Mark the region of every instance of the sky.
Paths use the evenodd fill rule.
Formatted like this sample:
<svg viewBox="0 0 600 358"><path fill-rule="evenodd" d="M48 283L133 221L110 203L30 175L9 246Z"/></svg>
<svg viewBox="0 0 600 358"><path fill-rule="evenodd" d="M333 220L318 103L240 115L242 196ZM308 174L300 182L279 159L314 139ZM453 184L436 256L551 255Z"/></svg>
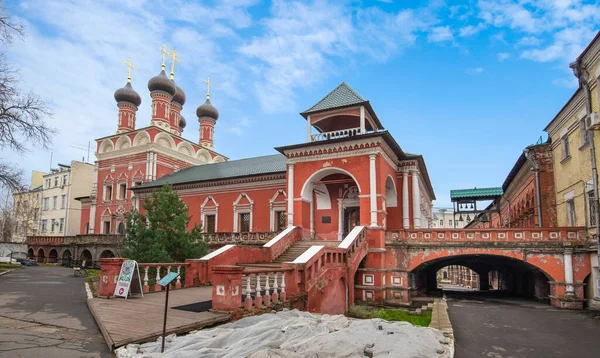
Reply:
<svg viewBox="0 0 600 358"><path fill-rule="evenodd" d="M501 186L524 147L547 138L543 130L575 91L578 83L568 67L600 30L600 5L593 1L545 0L519 1L498 0L494 1L269 1L247 0L200 1L167 0L163 1L5 0L5 6L25 27L26 39L15 41L6 52L10 60L21 70L23 91L33 91L48 102L53 113L49 123L58 130L50 150L44 151L32 145L30 153L20 156L5 150L0 155L27 170L48 171L52 152L52 165L87 158L87 146L91 142L90 162L94 160L94 139L113 134L117 126L117 107L112 94L126 83L127 69L123 62L130 57L135 66L131 83L143 99L137 115L137 127L149 125L151 102L146 82L161 70L160 46L177 49L181 63L175 67L175 80L188 97L182 113L188 121L183 136L197 143L199 126L194 111L205 100L207 76L212 80L211 101L221 113L215 128L215 150L232 159L274 154L274 147L306 141L306 122L298 113L307 109L344 81L370 102L385 128L390 131L405 152L423 154L436 196L435 206L450 206L450 189Z"/></svg>

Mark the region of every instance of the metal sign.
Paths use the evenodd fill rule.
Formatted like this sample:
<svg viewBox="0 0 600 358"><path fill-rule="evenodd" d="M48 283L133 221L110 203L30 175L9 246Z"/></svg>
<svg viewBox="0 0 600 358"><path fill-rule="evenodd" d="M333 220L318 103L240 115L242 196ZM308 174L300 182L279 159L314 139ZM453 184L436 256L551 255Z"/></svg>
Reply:
<svg viewBox="0 0 600 358"><path fill-rule="evenodd" d="M162 278L158 283L160 285L164 287L172 283L172 281L176 279L179 275L178 273L174 272L170 272Z"/></svg>
<svg viewBox="0 0 600 358"><path fill-rule="evenodd" d="M9 248L9 251L12 253L15 251L14 248L10 247L12 248Z"/></svg>
<svg viewBox="0 0 600 358"><path fill-rule="evenodd" d="M123 297L126 299L129 295L134 294L139 294L143 297L142 285L139 273L139 267L136 261L132 260L128 260L123 262L121 268L116 287L113 295L117 297Z"/></svg>

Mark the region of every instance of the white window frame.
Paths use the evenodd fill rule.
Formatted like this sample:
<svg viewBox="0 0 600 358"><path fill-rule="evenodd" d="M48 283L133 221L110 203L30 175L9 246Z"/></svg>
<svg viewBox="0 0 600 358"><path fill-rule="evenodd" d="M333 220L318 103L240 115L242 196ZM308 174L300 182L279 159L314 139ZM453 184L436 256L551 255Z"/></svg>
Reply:
<svg viewBox="0 0 600 358"><path fill-rule="evenodd" d="M64 195L61 195L61 209L65 209L66 207L66 194L62 194Z"/></svg>
<svg viewBox="0 0 600 358"><path fill-rule="evenodd" d="M54 228L56 224L56 219L51 219L51 222L50 227L51 225L50 232L54 233L52 232L54 232Z"/></svg>
<svg viewBox="0 0 600 358"><path fill-rule="evenodd" d="M566 205L567 219L567 224L569 227L576 226L576 211L575 206L574 199L570 199L565 201Z"/></svg>
<svg viewBox="0 0 600 358"><path fill-rule="evenodd" d="M560 137L561 143L561 160L565 160L570 157L570 150L569 139L568 130L565 128L561 133L561 139Z"/></svg>
<svg viewBox="0 0 600 358"><path fill-rule="evenodd" d="M59 221L59 232L63 232L64 230L64 218L60 218Z"/></svg>
<svg viewBox="0 0 600 358"><path fill-rule="evenodd" d="M102 231L101 234L108 235L110 234L111 228L111 224L110 217L107 221L107 219L103 219L102 221L101 230ZM107 233L105 227L108 222L108 231Z"/></svg>
<svg viewBox="0 0 600 358"><path fill-rule="evenodd" d="M49 199L50 199L49 197L45 197L44 199L43 197L43 210L49 210Z"/></svg>
<svg viewBox="0 0 600 358"><path fill-rule="evenodd" d="M57 206L58 196L53 196L52 199L53 200L52 203L52 208L53 210L57 209Z"/></svg>
<svg viewBox="0 0 600 358"><path fill-rule="evenodd" d="M41 220L41 232L43 233L47 232L47 219L43 219L45 220Z"/></svg>
<svg viewBox="0 0 600 358"><path fill-rule="evenodd" d="M201 205L200 210L200 214L202 229L203 233L207 233L206 228L206 215L215 215L215 233L219 232L218 231L218 217L219 205L213 196L208 196ZM206 206L210 202L214 203L214 206Z"/></svg>
<svg viewBox="0 0 600 358"><path fill-rule="evenodd" d="M276 230L276 224L277 218L274 212L287 212L287 195L285 190L281 189L276 191L276 192L269 202L270 210L270 231L272 232ZM286 199L283 201L275 201L280 195L284 195Z"/></svg>
<svg viewBox="0 0 600 358"><path fill-rule="evenodd" d="M253 232L253 211L254 203L250 197L245 193L241 193L236 200L233 205L234 223L234 232L239 232L239 214L248 213L250 214L249 231L247 232ZM239 204L240 200L245 197L249 202L249 204Z"/></svg>
<svg viewBox="0 0 600 358"><path fill-rule="evenodd" d="M594 213L593 210L592 204L594 204L593 200L595 199L594 194L593 186L589 185L586 185L586 192L585 199L587 206L588 219L589 227L596 227L597 223L594 222L596 218ZM597 210L598 209L596 205L595 210ZM589 197L592 196L591 198Z"/></svg>
<svg viewBox="0 0 600 358"><path fill-rule="evenodd" d="M126 181L120 181L122 182L118 182L117 191L117 200L119 200L124 201L122 200L127 200L127 192L128 186ZM124 193L125 193L124 197L122 197L121 188L122 184L123 185L125 186Z"/></svg>
<svg viewBox="0 0 600 358"><path fill-rule="evenodd" d="M104 184L103 195L103 201L105 202L109 202L113 201L113 183L108 184L106 183ZM110 196L107 200L107 192L108 192L107 188L110 188Z"/></svg>

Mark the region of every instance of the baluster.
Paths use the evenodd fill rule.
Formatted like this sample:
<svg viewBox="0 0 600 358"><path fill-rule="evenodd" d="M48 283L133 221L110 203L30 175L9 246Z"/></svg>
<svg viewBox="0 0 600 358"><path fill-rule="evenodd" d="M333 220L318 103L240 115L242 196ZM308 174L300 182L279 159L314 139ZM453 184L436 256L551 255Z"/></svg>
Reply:
<svg viewBox="0 0 600 358"><path fill-rule="evenodd" d="M156 273L155 281L156 280L154 287L154 291L160 291L161 289L161 287L159 283L158 283L160 280L160 270L161 266L157 266Z"/></svg>
<svg viewBox="0 0 600 358"><path fill-rule="evenodd" d="M286 297L285 286L286 288L285 281L285 272L282 273L281 288L281 292L280 296L281 302L285 302L286 301Z"/></svg>
<svg viewBox="0 0 600 358"><path fill-rule="evenodd" d="M260 274L256 274L255 276L256 282L256 288L255 303L255 307L259 310L262 306L261 288L260 283Z"/></svg>
<svg viewBox="0 0 600 358"><path fill-rule="evenodd" d="M181 286L180 276L179 276L181 272L180 273L181 265L177 266L177 273L178 275L176 281L175 288L177 289L181 288L182 284Z"/></svg>
<svg viewBox="0 0 600 358"><path fill-rule="evenodd" d="M167 270L165 274L166 275L170 273L171 271L171 266L167 266ZM171 289L173 287L171 283L170 288Z"/></svg>
<svg viewBox="0 0 600 358"><path fill-rule="evenodd" d="M274 304L278 303L279 299L278 288L278 272L275 272L274 275L274 281L273 288L272 301Z"/></svg>
<svg viewBox="0 0 600 358"><path fill-rule="evenodd" d="M249 310L248 311L252 309L252 303L251 290L250 275L244 275L243 278L245 277L246 281L246 296L245 300L244 305L245 310Z"/></svg>
<svg viewBox="0 0 600 358"><path fill-rule="evenodd" d="M271 275L268 273L266 273L265 276L266 280L265 281L265 294L263 298L265 307L269 307L271 302L270 286L269 282L270 280L269 276Z"/></svg>
<svg viewBox="0 0 600 358"><path fill-rule="evenodd" d="M148 276L149 266L145 266L144 268L143 291L145 293L149 292L149 288L148 281L149 280Z"/></svg>

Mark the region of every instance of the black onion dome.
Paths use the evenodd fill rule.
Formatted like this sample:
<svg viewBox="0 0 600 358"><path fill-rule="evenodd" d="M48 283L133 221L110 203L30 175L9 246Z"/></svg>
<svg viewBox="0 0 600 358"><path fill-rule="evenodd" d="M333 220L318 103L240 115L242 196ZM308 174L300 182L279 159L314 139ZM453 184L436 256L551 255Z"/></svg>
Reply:
<svg viewBox="0 0 600 358"><path fill-rule="evenodd" d="M151 78L148 83L148 88L151 92L158 91L162 91L174 96L177 91L177 88L174 82L168 79L163 69L158 75Z"/></svg>
<svg viewBox="0 0 600 358"><path fill-rule="evenodd" d="M186 126L186 121L184 117L182 115L180 118L180 129L182 129L183 130Z"/></svg>
<svg viewBox="0 0 600 358"><path fill-rule="evenodd" d="M217 109L211 104L210 99L207 98L205 103L199 106L196 111L197 117L200 119L207 117L212 119L217 120L219 116L219 113Z"/></svg>
<svg viewBox="0 0 600 358"><path fill-rule="evenodd" d="M137 92L133 89L129 81L125 86L115 91L114 97L117 102L128 102L133 104L138 107L142 102L141 98Z"/></svg>
<svg viewBox="0 0 600 358"><path fill-rule="evenodd" d="M186 101L186 97L185 93L180 87L176 85L176 92L174 96L173 97L172 101L177 103L181 105L182 106L184 105Z"/></svg>

